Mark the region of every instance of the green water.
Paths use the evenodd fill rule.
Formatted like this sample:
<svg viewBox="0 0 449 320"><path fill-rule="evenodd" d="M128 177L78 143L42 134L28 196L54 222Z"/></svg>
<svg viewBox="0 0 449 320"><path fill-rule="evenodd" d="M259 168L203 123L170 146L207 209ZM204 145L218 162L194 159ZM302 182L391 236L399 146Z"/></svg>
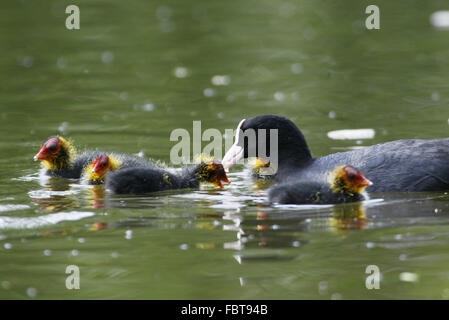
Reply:
<svg viewBox="0 0 449 320"><path fill-rule="evenodd" d="M75 1L81 11L81 30L65 29L65 7L73 1L2 1L0 5L0 252L0 298L7 299L133 299L342 299L449 298L449 198L445 193L419 194L375 194L363 205L327 207L267 207L265 190L248 179L241 166L233 168L228 176L232 183L221 190L206 185L199 190L165 193L149 197L115 197L100 188L84 187L77 180L43 179L39 175L39 164L31 160L44 140L54 133L73 138L78 148L101 149L126 153L142 153L170 164L171 130L182 127L192 132L192 120L202 120L202 128L234 129L241 119L271 112L289 117L303 130L315 156L402 138L436 138L449 136L449 31L434 29L428 20L433 11L449 9L447 1L375 1L381 11L381 29L369 31L364 28L366 1L280 1L276 0L184 1ZM333 130L371 128L377 133L372 140L330 140L326 133ZM377 265L383 275L379 290L367 290L365 284L367 265ZM65 285L67 265L78 265L81 275L81 290L68 290ZM216 86L210 81L216 75L228 75L228 85Z"/></svg>

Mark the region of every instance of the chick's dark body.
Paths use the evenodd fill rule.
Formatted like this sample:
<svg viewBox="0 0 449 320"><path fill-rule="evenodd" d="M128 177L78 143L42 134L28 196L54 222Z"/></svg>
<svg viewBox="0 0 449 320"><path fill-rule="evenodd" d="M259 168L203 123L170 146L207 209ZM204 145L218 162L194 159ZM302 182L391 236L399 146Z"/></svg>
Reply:
<svg viewBox="0 0 449 320"><path fill-rule="evenodd" d="M273 203L286 204L336 204L341 203L361 201L365 199L364 194L354 193L350 194L348 193L334 192L328 185L314 181L309 182L291 183L285 183L273 186L268 193L269 201Z"/></svg>
<svg viewBox="0 0 449 320"><path fill-rule="evenodd" d="M106 182L106 188L115 193L122 194L141 194L174 189L193 188L199 188L199 177L197 174L198 167L187 168L178 174L174 174L160 168L147 166L148 167L132 168L123 169L110 174Z"/></svg>

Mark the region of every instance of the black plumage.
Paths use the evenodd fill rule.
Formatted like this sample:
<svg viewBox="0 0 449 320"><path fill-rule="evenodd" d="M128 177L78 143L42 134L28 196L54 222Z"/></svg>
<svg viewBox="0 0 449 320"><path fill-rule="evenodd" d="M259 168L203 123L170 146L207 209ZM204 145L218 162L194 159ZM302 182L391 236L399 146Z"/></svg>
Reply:
<svg viewBox="0 0 449 320"><path fill-rule="evenodd" d="M203 162L202 163L182 169L179 173L172 173L159 167L150 167L130 168L117 171L109 174L106 180L106 188L114 193L123 194L141 194L159 191L189 188L198 188L201 182L210 182L222 187L220 181L230 182L227 179L226 174L221 164L211 163L213 164L207 164Z"/></svg>
<svg viewBox="0 0 449 320"><path fill-rule="evenodd" d="M356 193L350 194L333 192L331 188L327 185L311 181L309 182L295 183L287 183L276 185L270 188L268 192L269 201L273 203L286 204L334 204L350 202L355 202L365 200L365 195Z"/></svg>
<svg viewBox="0 0 449 320"><path fill-rule="evenodd" d="M304 136L295 124L287 118L275 115L264 115L245 120L241 126L243 132L248 129L254 129L257 133L258 129L267 129L266 148L270 151L270 134L269 129L278 129L278 167L274 176L277 182L316 180L339 165L350 165L358 168L364 172L374 184L367 189L370 192L413 191L434 191L449 190L449 138L430 140L413 139L388 142L350 151L332 154L318 158L313 158ZM246 138L242 147L244 148L243 157L248 157L249 147L255 148L258 156L257 145L249 146ZM225 163L226 155L222 162L227 167L231 167Z"/></svg>
<svg viewBox="0 0 449 320"><path fill-rule="evenodd" d="M310 180L303 180L292 182L285 182L271 187L268 191L268 197L270 202L284 204L334 204L361 201L367 199L367 194L364 190L373 183L365 178L362 172L350 166L337 166L333 171L322 176L327 178L327 180L320 179Z"/></svg>

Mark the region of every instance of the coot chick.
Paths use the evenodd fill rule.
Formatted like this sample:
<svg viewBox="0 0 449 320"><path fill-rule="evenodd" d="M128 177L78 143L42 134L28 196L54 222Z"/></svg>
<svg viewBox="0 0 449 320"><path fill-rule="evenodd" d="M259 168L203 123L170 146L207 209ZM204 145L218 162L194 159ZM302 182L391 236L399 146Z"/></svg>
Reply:
<svg viewBox="0 0 449 320"><path fill-rule="evenodd" d="M237 129L236 140L234 144L227 152L222 161L224 168L230 168L242 158L248 158L251 154L250 150L255 150L257 158L263 157L258 150L259 144L265 142L266 150L270 150L270 129L277 129L277 167L275 178L277 182L305 180L310 178L315 179L317 175L326 173L341 165L348 165L361 169L374 183L366 190L374 192L433 191L449 190L449 138L430 140L413 139L392 141L355 150L337 153L314 159L302 133L294 123L285 117L274 115L262 115L250 119L242 120ZM249 129L253 129L256 134L252 142L242 137ZM265 129L266 135L266 141L259 141L259 129Z"/></svg>
<svg viewBox="0 0 449 320"><path fill-rule="evenodd" d="M270 167L270 161L266 159L260 158L255 158L254 161L250 162L249 165L250 170L252 178L263 179L272 179L274 176L274 172L268 172L268 171Z"/></svg>
<svg viewBox="0 0 449 320"><path fill-rule="evenodd" d="M127 168L140 167L145 167L151 165L143 159L138 158L126 155L116 154L108 154L104 153L99 155L88 165L84 168L82 176L82 180L88 184L95 185L104 184L105 179L108 172L112 172L123 169Z"/></svg>
<svg viewBox="0 0 449 320"><path fill-rule="evenodd" d="M80 178L83 168L90 163L98 154L98 152L91 151L87 151L76 157L76 150L70 141L60 136L52 136L42 145L39 152L35 155L34 160L38 160L42 161L43 166L46 170L46 175L68 178L72 178L76 179Z"/></svg>
<svg viewBox="0 0 449 320"><path fill-rule="evenodd" d="M328 180L324 182L310 180L276 185L269 189L268 193L269 201L273 203L288 204L333 204L362 201L368 198L364 189L373 183L365 178L362 172L350 166L337 166L328 176Z"/></svg>
<svg viewBox="0 0 449 320"><path fill-rule="evenodd" d="M114 193L121 194L141 194L174 189L193 188L198 188L201 182L205 182L214 184L223 189L222 181L230 184L223 167L222 164L214 162L202 162L191 167L184 168L181 172L175 174L161 168L155 167L144 167L123 169L110 174L106 180L106 188Z"/></svg>

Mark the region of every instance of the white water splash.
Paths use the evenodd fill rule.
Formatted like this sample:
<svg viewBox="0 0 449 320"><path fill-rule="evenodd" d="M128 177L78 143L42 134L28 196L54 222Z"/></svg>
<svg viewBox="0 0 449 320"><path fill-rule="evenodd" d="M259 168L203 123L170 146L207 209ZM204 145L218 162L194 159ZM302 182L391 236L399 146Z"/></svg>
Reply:
<svg viewBox="0 0 449 320"><path fill-rule="evenodd" d="M31 229L40 227L44 226L53 225L65 221L75 221L96 215L92 212L86 212L72 211L70 212L63 212L51 214L46 215L37 217L18 217L0 216L0 229Z"/></svg>
<svg viewBox="0 0 449 320"><path fill-rule="evenodd" d="M31 208L27 205L13 204L6 204L4 205L0 205L0 212L6 212L10 211L21 210Z"/></svg>

